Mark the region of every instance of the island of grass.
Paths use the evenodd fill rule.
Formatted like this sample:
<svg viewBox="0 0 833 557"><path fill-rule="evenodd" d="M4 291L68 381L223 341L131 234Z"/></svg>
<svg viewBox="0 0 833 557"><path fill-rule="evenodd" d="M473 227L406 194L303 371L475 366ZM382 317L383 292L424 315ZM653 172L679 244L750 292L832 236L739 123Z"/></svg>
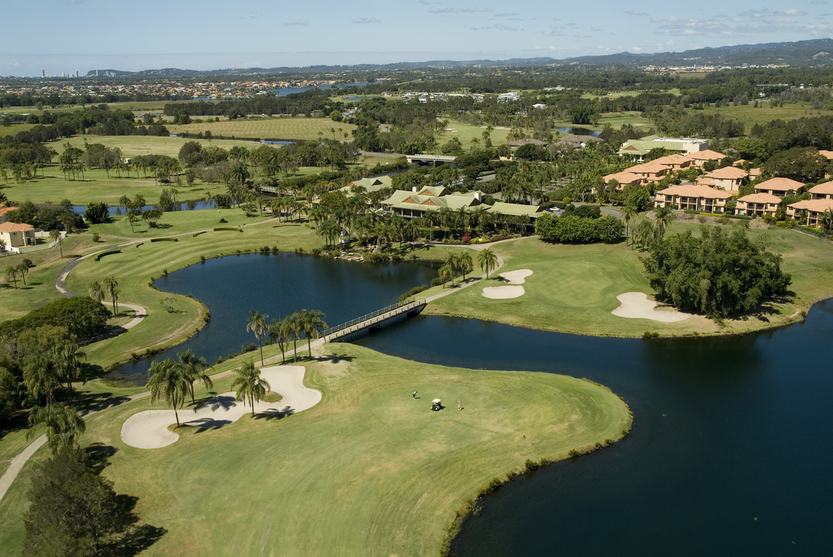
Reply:
<svg viewBox="0 0 833 557"><path fill-rule="evenodd" d="M400 359L348 344L328 344L319 349L314 360L304 362L307 385L322 392L322 402L306 411L281 418L249 415L218 429L179 428L180 440L162 449L146 450L129 447L119 438L123 422L132 415L152 407L147 399L130 402L88 417L84 442L115 448L103 473L117 491L138 497L137 511L142 521L167 532L142 555L242 555L290 553L307 556L402 555L439 555L458 516L483 489L525 469L527 461L556 461L621 439L633 423L627 404L607 389L585 380L547 373L472 370L430 365ZM0 505L0 546L17 553L24 537L22 520L26 482L17 481ZM229 390L230 377L216 381L215 392ZM436 413L430 409L432 399L441 398L446 408Z"/></svg>
<svg viewBox="0 0 833 557"><path fill-rule="evenodd" d="M564 245L544 243L535 237L497 244L491 248L505 263L498 273L525 270L533 271L523 284L524 294L512 299L491 299L483 295L483 289L508 284L496 273L472 287L431 302L425 310L427 314L455 316L500 322L515 326L575 334L602 336L641 337L647 332L668 336L735 334L781 326L800 320L814 302L833 296L833 243L794 231L774 227L747 231L752 240L764 239L769 251L783 256L782 270L792 276L790 291L784 298L768 300L755 312L719 323L697 314L679 321L665 322L650 319L621 317L610 313L622 303L616 296L631 292L653 295L640 257L647 255L624 244ZM701 225L691 222L675 222L669 228L667 235L691 230L694 235L699 235ZM441 291L439 287L420 293L419 297L429 297Z"/></svg>

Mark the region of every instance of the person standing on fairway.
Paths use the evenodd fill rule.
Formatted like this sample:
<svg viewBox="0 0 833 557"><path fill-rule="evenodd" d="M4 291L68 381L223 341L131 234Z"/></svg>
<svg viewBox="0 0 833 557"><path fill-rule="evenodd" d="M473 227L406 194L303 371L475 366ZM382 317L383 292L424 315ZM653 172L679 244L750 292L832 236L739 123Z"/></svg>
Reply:
<svg viewBox="0 0 833 557"><path fill-rule="evenodd" d="M458 410L461 410L461 403L462 402L458 401Z"/></svg>
<svg viewBox="0 0 833 557"><path fill-rule="evenodd" d="M417 391L414 391L412 396L413 396L414 399L416 399L416 397Z"/></svg>

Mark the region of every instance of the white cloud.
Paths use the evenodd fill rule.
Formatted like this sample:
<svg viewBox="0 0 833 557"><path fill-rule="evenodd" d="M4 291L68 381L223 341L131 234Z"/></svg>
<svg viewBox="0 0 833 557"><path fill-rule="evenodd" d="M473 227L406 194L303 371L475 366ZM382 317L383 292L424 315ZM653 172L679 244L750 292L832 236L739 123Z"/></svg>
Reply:
<svg viewBox="0 0 833 557"><path fill-rule="evenodd" d="M635 10L629 10L624 12L626 14L632 16L647 16L648 14L644 12Z"/></svg>
<svg viewBox="0 0 833 557"><path fill-rule="evenodd" d="M496 14L492 17L509 17L521 15L517 12L503 12L505 13Z"/></svg>
<svg viewBox="0 0 833 557"><path fill-rule="evenodd" d="M375 18L358 18L360 19L353 20L352 23L357 24L363 24L380 23L383 21L382 20Z"/></svg>
<svg viewBox="0 0 833 557"><path fill-rule="evenodd" d="M822 0L814 0L809 3L812 5L826 5L827 3L826 1Z"/></svg>
<svg viewBox="0 0 833 557"><path fill-rule="evenodd" d="M473 8L467 8L454 7L450 8L446 8L438 10L429 10L430 13L438 14L455 13L487 13L495 11L491 8L483 8L479 7Z"/></svg>
<svg viewBox="0 0 833 557"><path fill-rule="evenodd" d="M508 31L520 31L522 30L513 27L499 24L491 26L479 27L471 27L470 30L477 31L489 30Z"/></svg>
<svg viewBox="0 0 833 557"><path fill-rule="evenodd" d="M565 36L563 35L565 34L560 31L556 30L551 30L553 31L543 31L542 33L547 36Z"/></svg>
<svg viewBox="0 0 833 557"><path fill-rule="evenodd" d="M803 24L796 21L793 17L800 17L808 14L799 10L793 9L782 11L767 9L745 11L734 16L719 16L705 19L695 18L661 17L653 17L649 20L657 25L660 32L667 35L684 36L694 36L698 35L729 39L742 35L756 35L792 33L817 35L830 29L830 24Z"/></svg>
<svg viewBox="0 0 833 557"><path fill-rule="evenodd" d="M308 27L310 23L308 20L299 20L297 21L290 22L286 22L285 21L284 26L301 26Z"/></svg>

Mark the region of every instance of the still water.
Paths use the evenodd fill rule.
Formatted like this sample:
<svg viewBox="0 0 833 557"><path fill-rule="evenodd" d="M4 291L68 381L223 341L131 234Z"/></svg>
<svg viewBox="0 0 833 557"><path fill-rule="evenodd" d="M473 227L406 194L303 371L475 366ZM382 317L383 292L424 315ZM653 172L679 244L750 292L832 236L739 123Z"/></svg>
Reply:
<svg viewBox="0 0 833 557"><path fill-rule="evenodd" d="M436 264L423 262L409 262L381 264L364 264L290 253L272 255L248 254L207 260L157 279L154 284L163 291L192 296L203 302L210 311L211 321L200 333L188 341L157 355L153 359L176 358L176 353L191 349L212 365L218 357L241 352L241 346L256 342L254 335L245 329L250 310L266 313L272 320L302 309L324 311L328 325L334 326L396 302L400 295L417 286L429 283L436 274ZM118 367L113 379L126 378L132 382L145 383L151 359Z"/></svg>
<svg viewBox="0 0 833 557"><path fill-rule="evenodd" d="M208 202L200 200L192 200L174 204L172 211L202 210L216 207L213 200ZM108 206L108 214L111 216L119 216L125 214L126 209L118 206ZM83 216L88 206L72 206L72 211ZM157 205L146 205L142 207L142 211L159 208Z"/></svg>
<svg viewBox="0 0 833 557"><path fill-rule="evenodd" d="M775 331L733 338L649 341L582 337L528 330L473 320L421 316L357 341L374 350L418 361L476 368L540 371L586 377L610 387L627 401L635 416L632 434L625 440L597 454L555 464L528 478L521 478L488 498L480 515L468 521L453 545L453 556L555 555L680 556L729 555L771 556L790 555L812 556L833 555L833 481L829 478L833 456L833 365L829 354L833 341L833 300L815 306L804 323Z"/></svg>
<svg viewBox="0 0 833 557"><path fill-rule="evenodd" d="M420 316L362 339L358 343L381 352L418 361L473 368L540 371L589 378L608 386L627 401L634 414L634 427L629 438L599 453L551 465L528 478L520 478L488 498L480 515L469 520L453 545L454 556L570 555L665 556L743 555L758 556L820 556L833 554L833 481L829 478L833 453L833 300L814 306L804 323L759 334L725 338L649 341L575 336L523 329L474 320ZM212 321L199 336L157 357L172 357L189 347L212 362L255 340L244 328L250 308L277 318L302 308L323 310L331 326L393 302L412 286L428 283L437 271L429 265L410 263L370 265L288 254L273 256L247 255L210 260L173 273L155 282L160 289L200 298L211 311ZM148 361L122 368L122 373L145 376Z"/></svg>

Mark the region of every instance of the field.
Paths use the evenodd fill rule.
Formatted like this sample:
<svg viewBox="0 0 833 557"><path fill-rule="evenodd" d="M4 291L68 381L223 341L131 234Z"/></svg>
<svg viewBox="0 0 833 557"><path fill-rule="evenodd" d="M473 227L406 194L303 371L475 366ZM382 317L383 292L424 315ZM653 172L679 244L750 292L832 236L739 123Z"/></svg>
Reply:
<svg viewBox="0 0 833 557"><path fill-rule="evenodd" d="M305 412L281 419L245 418L217 430L183 430L176 444L157 450L141 450L125 445L118 436L123 422L128 416L151 407L146 399L125 404L90 417L84 442L114 448L103 475L114 482L115 491L138 497L137 513L145 523L166 531L142 556L275 555L287 552L307 556L342 556L437 555L455 515L493 479L523 468L527 460L562 460L571 449L582 449L619 438L632 424L627 406L609 390L579 379L546 373L500 372L442 367L401 360L348 344L326 345L307 366L307 384L323 392L322 403ZM10 554L18 554L23 536L22 515L31 463L0 505L0 546ZM432 413L429 400L440 397L448 408ZM215 392L229 390L228 378L217 383ZM456 409L456 400L462 401L463 411ZM415 389L421 398L411 399Z"/></svg>
<svg viewBox="0 0 833 557"><path fill-rule="evenodd" d="M224 119L219 122L208 122L184 125L165 124L169 131L173 134L186 132L194 134L209 131L215 136L264 139L303 140L336 139L340 141L352 138L351 131L357 129L355 125L334 121L328 118L282 117L252 117L243 119L228 120Z"/></svg>
<svg viewBox="0 0 833 557"><path fill-rule="evenodd" d="M495 300L482 297L483 287L501 285L500 281L493 277L483 283L431 303L426 309L428 313L469 317L531 328L586 335L639 337L646 331L657 332L664 336L737 333L766 328L792 321L815 300L833 295L833 244L793 231L774 228L765 230L750 230L750 237L765 237L770 250L783 255L783 269L792 274L794 298L782 303L768 303L764 313L725 322L723 328L699 315L678 323L665 323L644 319L628 319L615 316L609 312L620 305L615 296L625 292L636 291L652 294L637 252L621 244L580 246L550 245L533 238L496 245L494 249L507 262L500 272L528 268L535 273L526 279L524 296L515 299ZM678 222L671 226L669 233L700 229L698 224ZM422 294L429 296L434 290Z"/></svg>
<svg viewBox="0 0 833 557"><path fill-rule="evenodd" d="M472 139L476 138L480 141L482 147L482 133L486 130L486 126L477 126L460 121L450 120L446 130L450 129L454 131L445 131L438 140L438 145L440 146L454 137L460 140L463 148L466 152L470 148ZM506 143L509 129L495 128L490 134L493 145L497 146Z"/></svg>
<svg viewBox="0 0 833 557"><path fill-rule="evenodd" d="M804 118L833 115L833 110L811 109L810 104L805 102L787 103L783 106L771 107L768 102L762 102L757 109L752 101L747 105L741 105L718 107L710 106L703 109L704 114L722 114L726 119L738 120L744 123L747 135L754 124L762 125L772 120L778 119L787 121Z"/></svg>

